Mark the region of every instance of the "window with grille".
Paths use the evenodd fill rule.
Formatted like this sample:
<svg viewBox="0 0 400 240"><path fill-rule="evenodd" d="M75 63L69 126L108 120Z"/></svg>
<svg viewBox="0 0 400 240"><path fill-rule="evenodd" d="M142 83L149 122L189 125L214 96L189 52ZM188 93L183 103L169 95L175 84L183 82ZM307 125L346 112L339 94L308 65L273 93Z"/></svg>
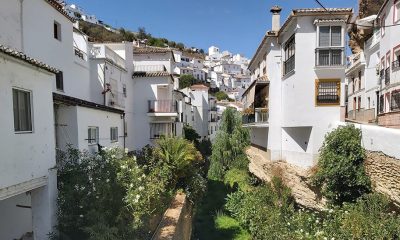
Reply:
<svg viewBox="0 0 400 240"><path fill-rule="evenodd" d="M337 80L317 80L316 83L316 105L339 105L340 103L340 81L339 79Z"/></svg>
<svg viewBox="0 0 400 240"><path fill-rule="evenodd" d="M32 132L32 115L31 96L31 92L18 89L12 89L13 95L13 103L14 125L14 131L17 132Z"/></svg>
<svg viewBox="0 0 400 240"><path fill-rule="evenodd" d="M284 65L284 74L285 76L288 72L289 73L295 69L295 35L293 35L286 43L284 49L285 58Z"/></svg>
<svg viewBox="0 0 400 240"><path fill-rule="evenodd" d="M379 98L379 112L382 113L384 112L384 97L382 94Z"/></svg>
<svg viewBox="0 0 400 240"><path fill-rule="evenodd" d="M150 126L150 139L158 139L162 137L163 136L172 136L174 132L174 124L170 123L151 123Z"/></svg>
<svg viewBox="0 0 400 240"><path fill-rule="evenodd" d="M99 128L97 127L89 127L88 130L88 143L91 144L97 144L99 139Z"/></svg>
<svg viewBox="0 0 400 240"><path fill-rule="evenodd" d="M391 97L391 111L396 111L400 110L400 90L392 92Z"/></svg>
<svg viewBox="0 0 400 240"><path fill-rule="evenodd" d="M110 138L111 142L118 142L118 127L111 127L110 130Z"/></svg>

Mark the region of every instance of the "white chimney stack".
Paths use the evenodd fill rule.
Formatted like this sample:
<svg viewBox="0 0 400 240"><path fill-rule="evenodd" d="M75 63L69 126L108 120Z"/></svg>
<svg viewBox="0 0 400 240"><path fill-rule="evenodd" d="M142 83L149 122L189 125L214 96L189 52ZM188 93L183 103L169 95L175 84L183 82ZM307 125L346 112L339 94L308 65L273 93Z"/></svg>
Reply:
<svg viewBox="0 0 400 240"><path fill-rule="evenodd" d="M282 8L278 6L273 6L270 11L272 14L272 31L277 32L279 31L280 27L280 13L282 9Z"/></svg>

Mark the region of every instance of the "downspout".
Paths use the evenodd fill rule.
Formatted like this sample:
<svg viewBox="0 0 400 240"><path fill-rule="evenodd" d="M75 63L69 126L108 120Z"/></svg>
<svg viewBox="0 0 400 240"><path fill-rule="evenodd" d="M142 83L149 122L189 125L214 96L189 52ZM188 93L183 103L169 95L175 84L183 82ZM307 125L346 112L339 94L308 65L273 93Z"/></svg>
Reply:
<svg viewBox="0 0 400 240"><path fill-rule="evenodd" d="M123 136L124 134L123 142L123 146L125 150L126 146L126 126L125 111L122 115L123 119Z"/></svg>
<svg viewBox="0 0 400 240"><path fill-rule="evenodd" d="M107 67L107 63L105 60L104 64L103 75L103 88L104 94L103 98L104 106L106 106L106 96L107 92L105 91L107 91L106 86L106 73Z"/></svg>
<svg viewBox="0 0 400 240"><path fill-rule="evenodd" d="M24 37L23 20L23 13L24 15L23 6L23 1L25 0L19 0L20 2L20 20L21 42L21 51L24 52Z"/></svg>

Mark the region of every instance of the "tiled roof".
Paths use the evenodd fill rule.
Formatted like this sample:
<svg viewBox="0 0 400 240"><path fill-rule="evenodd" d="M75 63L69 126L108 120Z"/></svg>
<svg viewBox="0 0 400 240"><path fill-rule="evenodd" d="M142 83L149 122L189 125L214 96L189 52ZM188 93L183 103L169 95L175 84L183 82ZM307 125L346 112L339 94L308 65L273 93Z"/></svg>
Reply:
<svg viewBox="0 0 400 240"><path fill-rule="evenodd" d="M134 72L132 76L134 78L153 77L163 77L168 76L172 77L173 76L169 73L164 71L162 72Z"/></svg>
<svg viewBox="0 0 400 240"><path fill-rule="evenodd" d="M139 54L156 53L166 53L171 52L172 54L172 50L167 48L151 47L135 47L133 50L133 54Z"/></svg>
<svg viewBox="0 0 400 240"><path fill-rule="evenodd" d="M72 17L71 18L68 14L63 8L63 6L61 4L54 0L45 0L45 2L46 2L59 12L72 22L76 22L75 21Z"/></svg>
<svg viewBox="0 0 400 240"><path fill-rule="evenodd" d="M201 84L195 84L191 86L190 89L207 89L207 90L210 88L205 85Z"/></svg>
<svg viewBox="0 0 400 240"><path fill-rule="evenodd" d="M34 66L41 68L50 72L57 73L59 72L59 70L44 63L33 58L29 57L23 53L12 49L2 45L0 45L0 52L15 58L19 59L28 63Z"/></svg>
<svg viewBox="0 0 400 240"><path fill-rule="evenodd" d="M325 8L327 9L321 8L305 8L303 9L294 9L293 12L296 13L314 13L331 12L352 12L352 8Z"/></svg>
<svg viewBox="0 0 400 240"><path fill-rule="evenodd" d="M347 22L343 19L316 19L314 22L314 24L319 23L335 23L340 22L344 23Z"/></svg>

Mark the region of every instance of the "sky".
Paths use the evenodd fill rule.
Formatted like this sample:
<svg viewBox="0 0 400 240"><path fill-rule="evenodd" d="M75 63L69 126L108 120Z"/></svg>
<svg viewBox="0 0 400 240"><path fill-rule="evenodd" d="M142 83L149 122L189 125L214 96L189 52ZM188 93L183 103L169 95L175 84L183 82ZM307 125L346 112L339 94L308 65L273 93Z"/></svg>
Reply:
<svg viewBox="0 0 400 240"><path fill-rule="evenodd" d="M291 9L320 7L314 0L66 0L70 4L74 3L84 9L86 13L95 15L99 19L112 26L118 28L122 27L136 32L139 27L145 27L146 31L156 37L163 37L173 41L184 43L188 47L202 48L207 52L210 46L217 46L222 50L227 50L233 53L239 53L251 58L256 50L265 33L271 29L271 15L269 11L272 6L278 5L283 8L281 15L281 25L285 21ZM358 0L320 0L325 7L350 7L356 9Z"/></svg>

